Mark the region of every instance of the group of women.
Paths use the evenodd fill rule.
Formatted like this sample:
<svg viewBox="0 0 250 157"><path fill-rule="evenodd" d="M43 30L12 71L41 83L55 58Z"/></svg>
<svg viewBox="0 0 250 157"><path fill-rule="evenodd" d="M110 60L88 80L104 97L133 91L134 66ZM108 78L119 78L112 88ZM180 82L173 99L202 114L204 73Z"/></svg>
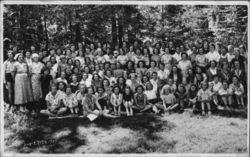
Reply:
<svg viewBox="0 0 250 157"><path fill-rule="evenodd" d="M156 114L161 114L167 112L183 112L185 108L192 108L193 112L199 111L203 116L207 113L210 116L214 110L229 110L235 108L246 108L247 90L247 52L245 46L225 45L204 40L200 42L190 42L176 43L172 41L158 42L153 44L149 41L141 43L137 40L132 43L125 42L120 46L117 45L112 47L110 43L92 42L88 43L82 42L75 44L65 45L54 47L47 51L38 49L34 46L22 52L14 45L7 50L8 55L8 59L4 61L4 70L5 74L4 81L10 107L21 112L27 112L27 106L31 106L30 111L54 117L63 116L70 113L76 115L86 115L93 114L112 118L119 117L123 113L128 116L132 116L138 112L152 112Z"/></svg>

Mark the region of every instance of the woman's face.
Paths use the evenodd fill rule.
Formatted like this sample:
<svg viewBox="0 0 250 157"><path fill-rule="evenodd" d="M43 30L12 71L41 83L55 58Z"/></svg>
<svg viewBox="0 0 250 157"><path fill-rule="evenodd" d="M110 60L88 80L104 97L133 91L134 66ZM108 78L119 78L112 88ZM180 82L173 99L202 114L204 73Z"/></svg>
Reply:
<svg viewBox="0 0 250 157"><path fill-rule="evenodd" d="M148 80L147 76L143 76L143 82L147 82Z"/></svg>
<svg viewBox="0 0 250 157"><path fill-rule="evenodd" d="M199 52L202 56L203 52L203 49L201 48L199 50Z"/></svg>
<svg viewBox="0 0 250 157"><path fill-rule="evenodd" d="M130 93L130 89L129 88L125 88L125 93L128 94Z"/></svg>
<svg viewBox="0 0 250 157"><path fill-rule="evenodd" d="M99 80L98 74L97 76L95 73L94 78L94 80Z"/></svg>
<svg viewBox="0 0 250 157"><path fill-rule="evenodd" d="M53 55L53 57L51 57L51 63L55 64L56 63L56 59Z"/></svg>
<svg viewBox="0 0 250 157"><path fill-rule="evenodd" d="M66 75L65 72L61 72L61 78L65 78Z"/></svg>
<svg viewBox="0 0 250 157"><path fill-rule="evenodd" d="M158 55L159 54L159 50L158 49L154 49L154 54Z"/></svg>
<svg viewBox="0 0 250 157"><path fill-rule="evenodd" d="M165 68L163 64L160 64L159 66L161 70L165 70L163 69Z"/></svg>
<svg viewBox="0 0 250 157"><path fill-rule="evenodd" d="M53 49L51 50L50 51L50 55L55 55L55 50Z"/></svg>
<svg viewBox="0 0 250 157"><path fill-rule="evenodd" d="M138 87L137 91L138 93L142 93L143 91L142 87Z"/></svg>
<svg viewBox="0 0 250 157"><path fill-rule="evenodd" d="M76 69L75 67L74 72L76 75L79 71L79 69L77 68Z"/></svg>
<svg viewBox="0 0 250 157"><path fill-rule="evenodd" d="M213 50L215 49L213 45L209 45L211 46L209 47L211 52L215 51Z"/></svg>
<svg viewBox="0 0 250 157"><path fill-rule="evenodd" d="M77 78L74 74L72 77L72 81L75 82L77 82Z"/></svg>
<svg viewBox="0 0 250 157"><path fill-rule="evenodd" d="M66 93L67 95L71 94L71 88L66 88Z"/></svg>
<svg viewBox="0 0 250 157"><path fill-rule="evenodd" d="M31 46L31 50L32 52L35 51L35 47L33 46Z"/></svg>
<svg viewBox="0 0 250 157"><path fill-rule="evenodd" d="M75 50L75 46L73 44L70 49L73 53Z"/></svg>
<svg viewBox="0 0 250 157"><path fill-rule="evenodd" d="M61 49L57 49L57 55L60 56L61 54Z"/></svg>
<svg viewBox="0 0 250 157"><path fill-rule="evenodd" d="M114 90L114 91L117 95L119 92L119 88L116 87Z"/></svg>
<svg viewBox="0 0 250 157"><path fill-rule="evenodd" d="M173 84L173 80L169 78L168 80L168 84L171 85Z"/></svg>
<svg viewBox="0 0 250 157"><path fill-rule="evenodd" d="M174 66L173 68L173 72L177 72L177 67Z"/></svg>
<svg viewBox="0 0 250 157"><path fill-rule="evenodd" d="M83 75L83 79L85 80L89 77L88 76L85 72Z"/></svg>
<svg viewBox="0 0 250 157"><path fill-rule="evenodd" d="M73 64L73 60L71 59L69 59L68 62L69 65L72 65Z"/></svg>
<svg viewBox="0 0 250 157"><path fill-rule="evenodd" d="M102 88L98 88L98 93L101 94L103 93L103 89Z"/></svg>
<svg viewBox="0 0 250 157"><path fill-rule="evenodd" d="M178 89L180 92L183 92L184 90L183 86L179 86Z"/></svg>
<svg viewBox="0 0 250 157"><path fill-rule="evenodd" d="M103 83L104 86L108 86L108 81L106 80L104 80Z"/></svg>
<svg viewBox="0 0 250 157"><path fill-rule="evenodd" d="M133 63L132 65L132 62L128 62L128 66L131 67L132 67Z"/></svg>
<svg viewBox="0 0 250 157"><path fill-rule="evenodd" d="M166 54L169 54L169 48L166 47L165 50Z"/></svg>
<svg viewBox="0 0 250 157"><path fill-rule="evenodd" d="M186 54L183 54L182 57L183 60L186 60L187 58Z"/></svg>
<svg viewBox="0 0 250 157"><path fill-rule="evenodd" d="M106 74L107 72L107 76L111 76L111 71L107 71Z"/></svg>
<svg viewBox="0 0 250 157"><path fill-rule="evenodd" d="M81 93L84 93L85 91L85 85L80 85L80 88L79 89Z"/></svg>
<svg viewBox="0 0 250 157"><path fill-rule="evenodd" d="M203 90L207 89L207 83L202 83L202 88Z"/></svg>
<svg viewBox="0 0 250 157"><path fill-rule="evenodd" d="M226 89L228 88L228 84L225 82L223 82L223 88Z"/></svg>
<svg viewBox="0 0 250 157"><path fill-rule="evenodd" d="M62 90L64 89L64 84L63 83L59 83L59 89Z"/></svg>
<svg viewBox="0 0 250 157"><path fill-rule="evenodd" d="M88 55L90 53L90 49L88 48L85 49L85 50Z"/></svg>
<svg viewBox="0 0 250 157"><path fill-rule="evenodd" d="M213 67L213 69L216 65L214 61L211 62L211 67Z"/></svg>
<svg viewBox="0 0 250 157"><path fill-rule="evenodd" d="M139 62L139 67L142 68L143 68L143 63L141 62Z"/></svg>
<svg viewBox="0 0 250 157"><path fill-rule="evenodd" d="M34 62L38 62L39 61L39 57L35 57L33 58Z"/></svg>
<svg viewBox="0 0 250 157"><path fill-rule="evenodd" d="M191 86L191 90L194 91L196 90L196 87L195 86Z"/></svg>
<svg viewBox="0 0 250 157"><path fill-rule="evenodd" d="M170 89L169 88L165 88L164 91L165 94L168 95L170 91Z"/></svg>
<svg viewBox="0 0 250 157"><path fill-rule="evenodd" d="M68 56L71 56L71 50L68 49L66 52L67 57Z"/></svg>
<svg viewBox="0 0 250 157"><path fill-rule="evenodd" d="M91 95L94 93L92 88L88 88L88 94L92 94Z"/></svg>
<svg viewBox="0 0 250 157"><path fill-rule="evenodd" d="M18 58L19 63L20 62L23 62L23 55L21 53Z"/></svg>
<svg viewBox="0 0 250 157"><path fill-rule="evenodd" d="M8 57L9 59L13 59L13 53L8 53Z"/></svg>
<svg viewBox="0 0 250 157"><path fill-rule="evenodd" d="M238 79L235 77L233 77L233 83L236 84L238 83Z"/></svg>
<svg viewBox="0 0 250 157"><path fill-rule="evenodd" d="M55 94L57 91L57 87L56 86L52 86L51 89L52 94Z"/></svg>
<svg viewBox="0 0 250 157"><path fill-rule="evenodd" d="M123 78L119 78L118 82L122 84L123 82L124 84L124 79Z"/></svg>
<svg viewBox="0 0 250 157"><path fill-rule="evenodd" d="M28 50L25 55L27 58L30 58L31 54Z"/></svg>
<svg viewBox="0 0 250 157"><path fill-rule="evenodd" d="M46 64L47 69L48 68L51 68L52 66L51 62L49 60Z"/></svg>
<svg viewBox="0 0 250 157"><path fill-rule="evenodd" d="M152 62L150 63L151 67L155 67L155 62Z"/></svg>
<svg viewBox="0 0 250 157"><path fill-rule="evenodd" d="M83 45L82 47L82 43L78 43L78 48L81 49L82 49Z"/></svg>
<svg viewBox="0 0 250 157"><path fill-rule="evenodd" d="M141 54L139 49L137 49L136 52L137 55L140 55Z"/></svg>
<svg viewBox="0 0 250 157"><path fill-rule="evenodd" d="M133 52L133 46L130 46L129 50L131 51L129 52Z"/></svg>
<svg viewBox="0 0 250 157"><path fill-rule="evenodd" d="M88 74L90 71L89 67L85 67L84 70L84 72Z"/></svg>
<svg viewBox="0 0 250 157"><path fill-rule="evenodd" d="M240 62L238 61L235 62L235 67L236 69L240 69Z"/></svg>

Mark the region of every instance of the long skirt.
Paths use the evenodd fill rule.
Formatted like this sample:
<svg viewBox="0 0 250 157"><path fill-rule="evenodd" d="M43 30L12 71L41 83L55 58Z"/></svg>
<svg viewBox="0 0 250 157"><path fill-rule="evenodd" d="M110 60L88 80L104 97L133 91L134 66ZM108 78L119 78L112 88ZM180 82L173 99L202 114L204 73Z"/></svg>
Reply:
<svg viewBox="0 0 250 157"><path fill-rule="evenodd" d="M15 105L20 105L28 103L33 101L33 97L32 93L31 84L27 74L25 73L18 74L17 72L15 79L15 88L14 86L15 92L14 90L15 95L15 99L14 101Z"/></svg>
<svg viewBox="0 0 250 157"><path fill-rule="evenodd" d="M43 96L41 85L41 80L40 82L41 75L39 74L32 74L31 81L32 90L34 101L39 101Z"/></svg>

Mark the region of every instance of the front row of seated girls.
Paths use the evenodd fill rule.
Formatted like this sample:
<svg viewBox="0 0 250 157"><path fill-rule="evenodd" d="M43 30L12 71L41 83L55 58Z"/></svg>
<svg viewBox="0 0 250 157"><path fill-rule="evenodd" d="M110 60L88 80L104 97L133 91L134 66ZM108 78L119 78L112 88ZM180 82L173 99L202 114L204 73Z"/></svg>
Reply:
<svg viewBox="0 0 250 157"><path fill-rule="evenodd" d="M127 116L133 116L135 112L153 112L156 114L160 114L166 112L177 112L182 113L186 107L191 107L194 113L199 107L201 111L202 116L206 114L212 115L212 104L218 109L224 109L228 110L232 109L234 103L241 108L245 108L243 95L244 93L244 86L239 82L239 78L236 76L232 76L232 83L229 85L227 81L220 82L219 78L216 74L211 82L202 81L198 88L196 84L186 84L184 80L182 84L175 85L170 77L167 83L162 88L158 88L159 85L152 79L144 84L136 87L134 92L129 86L125 86L122 91L118 85L107 87L98 86L95 90L92 86L88 87L84 84L79 84L79 89L74 93L72 92L72 88L69 84L66 88L65 83L59 81L58 85L54 84L51 85L51 89L45 98L47 105L47 110L41 110L41 113L48 116L61 116L68 112L72 114L82 115L94 114L106 117L113 118L120 117L123 109ZM104 85L108 83L104 83Z"/></svg>

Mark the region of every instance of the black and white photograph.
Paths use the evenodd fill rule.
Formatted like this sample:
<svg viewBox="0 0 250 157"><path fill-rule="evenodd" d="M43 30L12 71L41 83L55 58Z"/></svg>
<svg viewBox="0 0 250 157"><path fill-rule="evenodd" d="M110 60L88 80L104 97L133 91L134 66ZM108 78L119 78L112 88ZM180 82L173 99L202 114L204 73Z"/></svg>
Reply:
<svg viewBox="0 0 250 157"><path fill-rule="evenodd" d="M249 1L225 1L218 3L214 1L199 2L175 1L166 2L162 1L99 1L100 3L88 1L51 1L5 1L1 2L1 17L2 21L1 42L1 96L2 156L25 155L67 154L72 155L105 154L112 155L116 154L139 155L187 155L198 154L202 155L249 156L249 93L249 67L248 63L249 41Z"/></svg>

